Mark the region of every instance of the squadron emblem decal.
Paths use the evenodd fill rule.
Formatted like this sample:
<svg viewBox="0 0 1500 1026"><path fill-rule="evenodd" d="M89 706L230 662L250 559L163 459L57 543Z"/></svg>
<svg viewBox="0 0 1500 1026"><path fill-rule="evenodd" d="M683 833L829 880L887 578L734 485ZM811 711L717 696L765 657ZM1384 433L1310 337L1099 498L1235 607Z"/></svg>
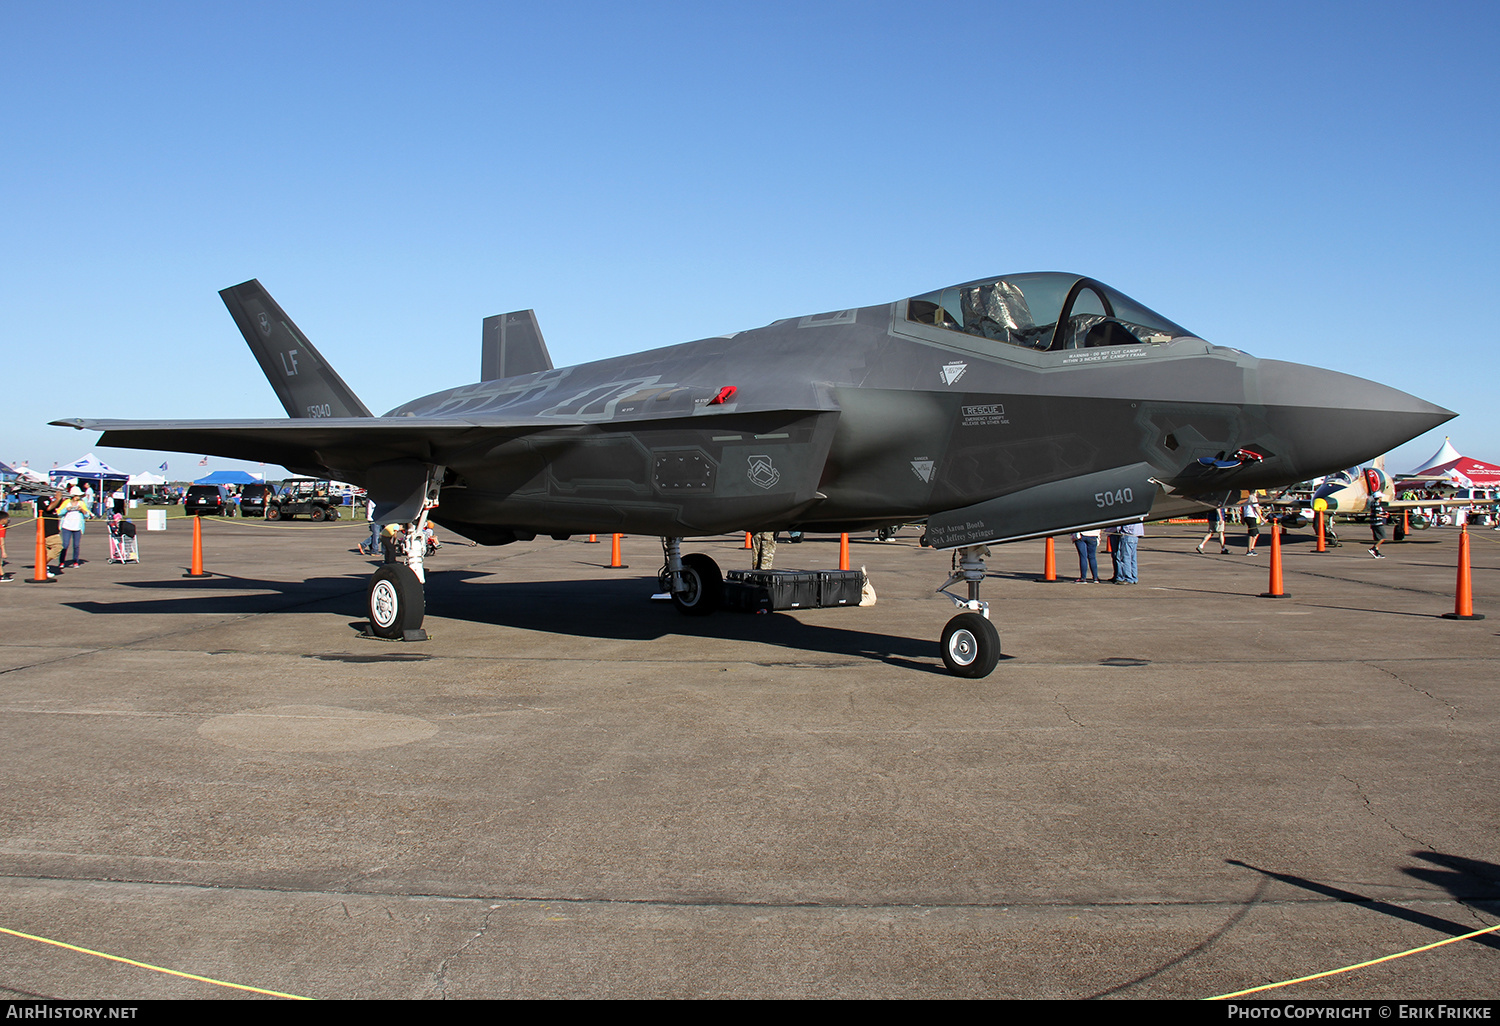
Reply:
<svg viewBox="0 0 1500 1026"><path fill-rule="evenodd" d="M967 363L960 361L954 361L943 365L940 369L940 375L945 385L953 386L963 375L967 368Z"/></svg>
<svg viewBox="0 0 1500 1026"><path fill-rule="evenodd" d="M762 454L748 456L748 477L752 483L763 489L770 489L778 483L781 477L780 472L774 466L770 456Z"/></svg>
<svg viewBox="0 0 1500 1026"><path fill-rule="evenodd" d="M272 330L272 325L269 317L267 313L263 311L258 314L259 326L262 334L268 337Z"/></svg>

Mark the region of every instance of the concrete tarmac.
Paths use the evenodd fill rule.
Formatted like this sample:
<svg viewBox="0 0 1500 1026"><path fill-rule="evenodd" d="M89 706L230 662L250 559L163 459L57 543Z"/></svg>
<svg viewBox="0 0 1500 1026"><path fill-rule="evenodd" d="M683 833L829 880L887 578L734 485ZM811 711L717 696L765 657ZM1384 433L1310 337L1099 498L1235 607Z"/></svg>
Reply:
<svg viewBox="0 0 1500 1026"><path fill-rule="evenodd" d="M1344 526L1346 546L1318 555L1305 533L1288 539L1284 599L1265 599L1268 554L1196 554L1201 525L1148 525L1137 587L1073 584L1074 547L1063 537L1056 552L1062 583L1041 583L1042 542L996 547L985 591L1007 655L987 680L961 681L943 671L935 639L955 609L935 591L950 557L918 546L911 528L887 544L855 536L852 561L869 569L880 600L873 608L688 618L648 598L662 557L657 539L625 539L626 570L608 570L609 544L543 540L490 549L450 541L429 563L427 643L388 643L360 637L369 561L352 552L363 526L205 522L206 579L189 579L187 522L141 536L141 565L108 565L103 527L90 525L83 565L51 585L30 584L30 524L11 528L0 664L0 927L218 980L318 998L1202 998L1331 970L1439 941L1500 922L1497 642L1500 610L1500 532L1472 531L1475 621L1452 621L1458 531L1433 527L1371 559L1360 527ZM253 996L0 933L0 989L10 998L208 998ZM1280 998L1496 998L1500 935L1486 936L1264 994ZM837 538L780 546L778 568L835 567ZM749 566L738 537L684 545L732 568Z"/></svg>

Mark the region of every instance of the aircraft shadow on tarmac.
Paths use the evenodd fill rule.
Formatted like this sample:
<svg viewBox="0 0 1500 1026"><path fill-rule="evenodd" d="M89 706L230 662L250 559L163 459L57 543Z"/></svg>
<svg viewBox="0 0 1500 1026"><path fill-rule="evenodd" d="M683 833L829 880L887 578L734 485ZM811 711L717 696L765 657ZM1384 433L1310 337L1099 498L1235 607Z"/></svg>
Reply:
<svg viewBox="0 0 1500 1026"><path fill-rule="evenodd" d="M1261 879L1253 895L1233 912L1220 927L1196 944L1148 971L1112 987L1088 996L1092 999L1101 999L1123 993L1202 953L1237 926L1263 899L1272 880L1281 881L1344 902L1359 904L1391 916L1455 936L1473 933L1473 924L1458 923L1292 875L1264 870L1230 858L1229 864L1251 869L1260 874ZM1408 867L1402 871L1408 875L1443 888L1457 900L1467 903L1493 905L1500 896L1500 865L1439 853L1413 851L1412 856L1442 868ZM1475 943L1494 948L1500 944L1493 934L1472 938Z"/></svg>
<svg viewBox="0 0 1500 1026"><path fill-rule="evenodd" d="M753 615L725 611L706 617L684 617L668 602L648 602L647 593L655 590L655 582L636 577L544 582L493 582L456 588L449 585L456 577L461 585L474 574L459 572L430 575L426 611L434 616L546 633L621 640L648 641L666 636L699 637L708 641L749 641L802 652L877 660L900 666L947 675L932 641L864 631L851 627L805 623L791 615L776 613ZM857 609L829 610L828 615L858 621Z"/></svg>
<svg viewBox="0 0 1500 1026"><path fill-rule="evenodd" d="M1443 853L1416 851L1410 854L1439 868L1407 867L1402 871L1409 876L1442 887L1456 900L1464 903L1492 905L1500 898L1500 865ZM1236 859L1226 859L1227 864L1243 867L1270 878L1343 902L1357 904L1400 920L1410 922L1438 932L1459 936L1474 932L1474 922L1455 922L1420 910L1369 897L1338 887L1294 875L1260 868ZM1494 933L1471 938L1474 943L1500 950L1500 940Z"/></svg>
<svg viewBox="0 0 1500 1026"><path fill-rule="evenodd" d="M877 661L947 676L933 641L805 622L786 614L749 615L725 611L708 617L683 617L670 603L647 600L656 583L639 575L590 580L497 582L481 571L429 571L426 598L427 616L546 633L627 641L649 641L668 636L699 637L711 641L750 641L794 651ZM360 612L367 579L362 573L294 581L222 576L119 582L122 587L168 593L168 597L134 598L124 601L77 601L64 604L90 614L171 614L250 615L261 613L326 613L330 605ZM827 615L858 620L858 611L829 609ZM350 625L363 630L363 617Z"/></svg>

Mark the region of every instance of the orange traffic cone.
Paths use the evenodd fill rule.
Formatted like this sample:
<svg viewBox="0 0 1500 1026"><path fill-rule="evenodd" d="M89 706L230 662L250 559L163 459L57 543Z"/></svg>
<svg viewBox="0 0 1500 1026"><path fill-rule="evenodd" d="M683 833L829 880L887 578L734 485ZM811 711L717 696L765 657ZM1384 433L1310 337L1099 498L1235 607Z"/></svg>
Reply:
<svg viewBox="0 0 1500 1026"><path fill-rule="evenodd" d="M745 533L743 550L752 550L752 533L748 531Z"/></svg>
<svg viewBox="0 0 1500 1026"><path fill-rule="evenodd" d="M34 576L28 580L32 583L55 583L55 579L48 575L47 559L42 504L39 498L36 503L37 512L36 525L35 560Z"/></svg>
<svg viewBox="0 0 1500 1026"><path fill-rule="evenodd" d="M1326 552L1325 512L1319 509L1316 514L1316 535L1317 541L1316 552Z"/></svg>
<svg viewBox="0 0 1500 1026"><path fill-rule="evenodd" d="M1456 592L1454 612L1442 614L1443 618L1463 620L1483 620L1485 615L1473 613L1472 596L1472 586L1470 564L1470 544L1466 523L1460 528Z"/></svg>
<svg viewBox="0 0 1500 1026"><path fill-rule="evenodd" d="M590 534L587 539L585 543L588 544L598 544L598 539L597 534Z"/></svg>
<svg viewBox="0 0 1500 1026"><path fill-rule="evenodd" d="M197 577L212 576L203 570L202 536L201 529L201 516L195 515L193 519L193 535L190 570L184 577Z"/></svg>
<svg viewBox="0 0 1500 1026"><path fill-rule="evenodd" d="M623 535L616 533L612 535L611 556L611 562L608 567L622 569L629 567L621 562L621 540Z"/></svg>
<svg viewBox="0 0 1500 1026"><path fill-rule="evenodd" d="M839 562L839 570L846 571L850 569L849 550L849 537L848 533L842 533L840 537Z"/></svg>
<svg viewBox="0 0 1500 1026"><path fill-rule="evenodd" d="M1270 522L1271 530L1271 545L1269 579L1269 590L1265 593L1261 593L1260 597L1269 598L1284 598L1289 596L1283 588L1282 554L1280 538L1280 526L1274 518Z"/></svg>
<svg viewBox="0 0 1500 1026"><path fill-rule="evenodd" d="M1043 582L1057 582L1055 551L1055 543L1052 535L1045 538L1044 565Z"/></svg>

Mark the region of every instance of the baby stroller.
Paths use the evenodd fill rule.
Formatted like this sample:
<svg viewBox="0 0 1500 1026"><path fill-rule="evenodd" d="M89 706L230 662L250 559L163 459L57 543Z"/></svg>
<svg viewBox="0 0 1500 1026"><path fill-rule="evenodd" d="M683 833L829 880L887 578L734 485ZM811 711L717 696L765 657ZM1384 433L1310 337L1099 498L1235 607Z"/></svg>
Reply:
<svg viewBox="0 0 1500 1026"><path fill-rule="evenodd" d="M110 557L109 562L123 564L129 562L138 563L139 559L135 523L125 519L121 513L114 513L107 524L110 542Z"/></svg>

